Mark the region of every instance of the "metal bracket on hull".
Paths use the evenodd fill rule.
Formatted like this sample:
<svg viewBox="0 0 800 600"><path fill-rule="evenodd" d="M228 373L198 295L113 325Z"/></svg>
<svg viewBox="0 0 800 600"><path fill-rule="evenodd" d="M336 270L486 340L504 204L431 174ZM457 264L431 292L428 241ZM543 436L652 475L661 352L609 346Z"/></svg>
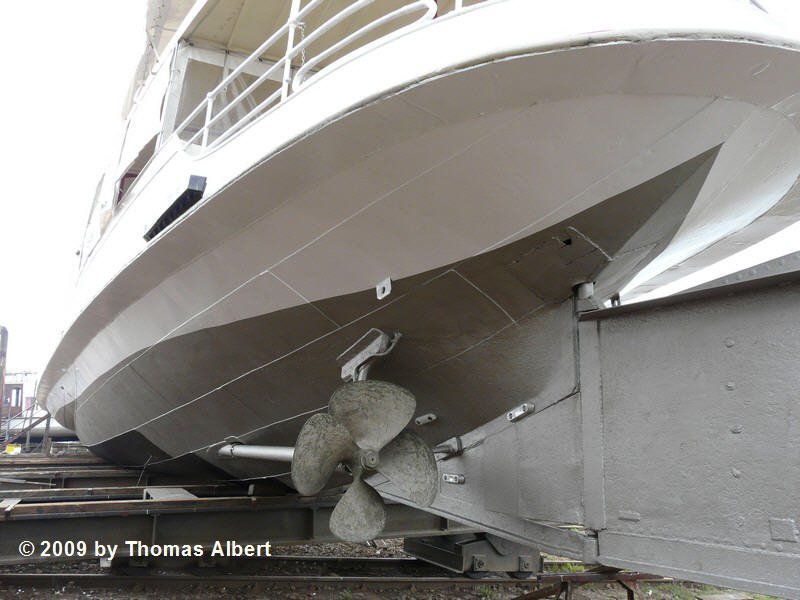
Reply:
<svg viewBox="0 0 800 600"><path fill-rule="evenodd" d="M341 362L345 357L350 356L341 369L341 377L343 381L363 381L367 379L369 369L375 361L389 354L395 347L401 336L398 331L390 335L376 328L372 328L337 357L337 362ZM373 335L372 339L358 351L354 350Z"/></svg>

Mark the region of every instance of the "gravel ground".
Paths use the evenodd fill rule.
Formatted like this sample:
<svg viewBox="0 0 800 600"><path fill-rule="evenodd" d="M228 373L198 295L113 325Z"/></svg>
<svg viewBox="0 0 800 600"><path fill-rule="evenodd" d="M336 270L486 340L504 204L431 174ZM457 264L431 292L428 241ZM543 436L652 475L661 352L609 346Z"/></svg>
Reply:
<svg viewBox="0 0 800 600"><path fill-rule="evenodd" d="M352 543L333 543L309 545L277 545L272 547L272 555L300 556L326 556L349 557L386 557L399 558L408 556L403 551L403 538L378 540L364 544Z"/></svg>

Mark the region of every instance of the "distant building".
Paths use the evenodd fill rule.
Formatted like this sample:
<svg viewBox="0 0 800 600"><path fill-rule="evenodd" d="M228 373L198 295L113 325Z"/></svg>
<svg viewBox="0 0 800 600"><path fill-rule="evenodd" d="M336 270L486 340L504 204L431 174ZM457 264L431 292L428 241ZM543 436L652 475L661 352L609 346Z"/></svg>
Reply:
<svg viewBox="0 0 800 600"><path fill-rule="evenodd" d="M13 417L24 414L35 402L34 395L36 383L36 377L34 373L25 372L21 373L10 372L5 374L5 378L2 396L2 404L0 407L0 418L5 419L10 416Z"/></svg>

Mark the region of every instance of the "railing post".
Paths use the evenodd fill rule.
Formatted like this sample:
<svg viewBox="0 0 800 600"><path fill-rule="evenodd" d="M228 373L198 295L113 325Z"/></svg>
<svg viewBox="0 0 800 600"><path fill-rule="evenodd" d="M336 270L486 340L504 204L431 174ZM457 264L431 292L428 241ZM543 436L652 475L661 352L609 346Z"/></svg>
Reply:
<svg viewBox="0 0 800 600"><path fill-rule="evenodd" d="M455 4L454 9L456 11L461 10L463 7L463 0L455 0Z"/></svg>
<svg viewBox="0 0 800 600"><path fill-rule="evenodd" d="M202 143L202 148L206 148L207 146L209 134L209 125L211 118L212 120L213 112L214 95L211 93L209 93L206 98L206 103L205 119L203 127Z"/></svg>
<svg viewBox="0 0 800 600"><path fill-rule="evenodd" d="M291 77L291 64L292 60L291 55L294 45L295 31L297 27L296 19L300 9L301 0L291 0L291 4L288 23L287 36L287 48L285 56L284 69L282 84L281 101L285 100L288 96L290 87Z"/></svg>

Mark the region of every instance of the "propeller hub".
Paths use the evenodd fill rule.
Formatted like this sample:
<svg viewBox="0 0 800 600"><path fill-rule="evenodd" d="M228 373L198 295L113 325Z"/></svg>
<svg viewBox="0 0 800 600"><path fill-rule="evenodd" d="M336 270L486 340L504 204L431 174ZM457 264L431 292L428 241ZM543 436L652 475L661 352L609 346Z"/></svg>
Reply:
<svg viewBox="0 0 800 600"><path fill-rule="evenodd" d="M364 468L371 469L375 469L379 464L379 457L378 452L371 450L363 450L361 453L360 460L361 464Z"/></svg>
<svg viewBox="0 0 800 600"><path fill-rule="evenodd" d="M438 472L435 457L425 441L417 434L404 429L413 417L417 405L413 396L407 389L374 379L349 383L336 390L330 400L328 414L318 413L310 417L302 427L295 445L292 462L292 482L300 495L315 495L323 489L339 464L345 464L353 476L353 482L336 505L330 517L330 530L339 538L348 541L363 542L379 535L385 523L386 513L380 494L361 478L365 471L377 471L404 492L411 501L422 506L430 506L438 489Z"/></svg>

